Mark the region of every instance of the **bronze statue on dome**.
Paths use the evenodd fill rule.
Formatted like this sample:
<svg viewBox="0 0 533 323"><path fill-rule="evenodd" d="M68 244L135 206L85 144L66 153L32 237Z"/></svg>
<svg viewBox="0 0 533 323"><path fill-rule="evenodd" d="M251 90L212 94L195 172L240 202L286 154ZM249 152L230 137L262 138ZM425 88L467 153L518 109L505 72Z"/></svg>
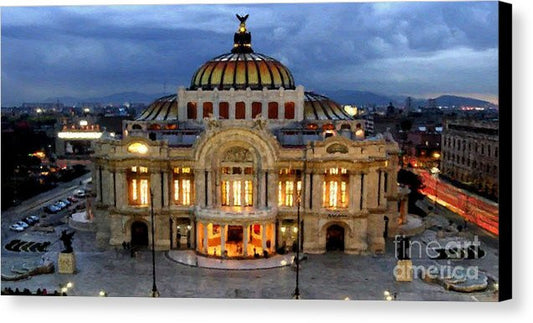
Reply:
<svg viewBox="0 0 533 323"><path fill-rule="evenodd" d="M249 14L244 15L246 16L241 16L237 14L236 15L236 16L242 24L244 24L249 16Z"/></svg>

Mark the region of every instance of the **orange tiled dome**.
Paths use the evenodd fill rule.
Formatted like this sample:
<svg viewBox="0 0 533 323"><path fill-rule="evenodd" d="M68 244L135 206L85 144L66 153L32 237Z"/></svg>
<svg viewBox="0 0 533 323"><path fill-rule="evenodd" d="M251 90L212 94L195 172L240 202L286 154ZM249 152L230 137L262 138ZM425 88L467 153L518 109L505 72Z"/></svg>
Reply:
<svg viewBox="0 0 533 323"><path fill-rule="evenodd" d="M245 89L249 87L253 90L261 90L265 87L269 89L278 89L280 88L291 89L295 88L293 77L289 70L282 64L273 58L253 52L247 53L229 53L216 57L202 65L193 76L191 83L190 89L195 90L201 88L205 90L212 90L216 88L220 90L227 90L231 88L240 89Z"/></svg>

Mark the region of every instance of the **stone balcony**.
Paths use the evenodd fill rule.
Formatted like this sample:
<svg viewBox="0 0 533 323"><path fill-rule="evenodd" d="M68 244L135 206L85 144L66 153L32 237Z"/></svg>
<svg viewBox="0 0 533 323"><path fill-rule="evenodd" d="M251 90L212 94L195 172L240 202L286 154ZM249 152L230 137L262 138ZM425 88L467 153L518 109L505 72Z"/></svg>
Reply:
<svg viewBox="0 0 533 323"><path fill-rule="evenodd" d="M197 219L199 221L217 222L250 221L275 221L277 211L271 208L257 209L252 207L230 207L208 208L202 208L197 206L194 211Z"/></svg>

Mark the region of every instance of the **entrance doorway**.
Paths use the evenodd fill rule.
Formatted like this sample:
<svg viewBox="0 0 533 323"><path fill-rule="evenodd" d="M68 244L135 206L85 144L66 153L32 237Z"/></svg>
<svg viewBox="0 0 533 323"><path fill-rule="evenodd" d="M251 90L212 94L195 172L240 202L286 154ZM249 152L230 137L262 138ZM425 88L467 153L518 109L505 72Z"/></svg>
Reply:
<svg viewBox="0 0 533 323"><path fill-rule="evenodd" d="M326 238L326 250L329 251L333 251L337 250L342 251L344 250L344 228L338 225L332 225L327 229Z"/></svg>
<svg viewBox="0 0 533 323"><path fill-rule="evenodd" d="M132 246L136 246L143 247L148 246L148 228L147 226L144 222L136 221L132 223L131 228L131 242Z"/></svg>

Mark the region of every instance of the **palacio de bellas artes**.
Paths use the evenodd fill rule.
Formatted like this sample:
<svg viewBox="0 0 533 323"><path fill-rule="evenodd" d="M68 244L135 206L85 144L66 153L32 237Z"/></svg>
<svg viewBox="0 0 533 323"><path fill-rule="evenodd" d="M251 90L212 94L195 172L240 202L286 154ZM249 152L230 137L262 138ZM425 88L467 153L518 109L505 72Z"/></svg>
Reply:
<svg viewBox="0 0 533 323"><path fill-rule="evenodd" d="M48 136L43 149L14 154L12 176L2 187L15 188L3 199L13 204L2 208L2 295L28 295L307 300L456 301L502 301L509 296L505 275L506 218L500 221L500 206L505 205L509 177L500 176L500 156L510 155L502 141L499 102L458 96L447 84L431 80L430 65L409 47L382 57L359 60L372 47L369 27L340 13L349 8L374 29L374 19L367 19L367 14L389 14L414 26L420 17L433 28L433 20L425 18L426 12L455 17L456 12L487 11L492 19L483 27L474 25L475 34L493 30L486 68L500 70L494 53L503 53L496 40L501 9L497 3L313 4L150 6L74 8L2 8L3 74L25 76L16 65L21 47L18 32L36 29L27 17L53 16L54 28L42 28L43 39L53 39L47 33L61 29L63 20L101 19L99 24L75 31L95 41L82 46L106 48L92 62L103 68L85 89L73 80L68 96L54 98L54 103L27 100L19 107L2 107L2 134L13 138L8 150L15 149L20 125L35 126L35 138ZM473 64L465 75L456 72L459 59L475 50L446 48L450 72L466 86L481 67ZM47 188L22 198L23 178ZM86 57L82 50L67 53L78 71ZM327 9L336 25L315 21ZM301 26L287 20L302 7L310 10L299 14ZM171 16L176 25L150 28ZM101 32L122 22L109 40ZM469 105L444 105L442 98L464 102ZM395 21L378 32L388 36ZM129 56L111 55L133 47ZM352 43L352 50L331 44ZM443 48L433 50L440 63ZM15 76L2 83L9 89ZM486 85L488 89L495 81L489 77ZM28 159L26 168L15 166ZM407 54L413 66L403 62ZM432 98L434 93L452 93ZM278 17L272 14L290 9Z"/></svg>
<svg viewBox="0 0 533 323"><path fill-rule="evenodd" d="M124 122L123 140L102 139L95 146L93 175L95 191L94 215L97 226L97 243L101 245L120 245L125 241L137 245L149 245L151 205L155 214L155 250L192 249L199 256L238 259L265 257L297 248L298 231L302 242L301 251L317 255L336 248L348 254L381 254L385 247L385 236L393 237L402 221L400 210L404 209L405 195L401 195L396 181L399 147L390 134L367 135L364 121L326 96L306 91L303 85L297 85L289 69L274 58L255 52L252 46L252 37L246 26L247 15L240 19L231 52L214 57L196 70L188 87L179 87L176 94L156 99L136 120ZM297 221L297 212L301 213L300 227Z"/></svg>

